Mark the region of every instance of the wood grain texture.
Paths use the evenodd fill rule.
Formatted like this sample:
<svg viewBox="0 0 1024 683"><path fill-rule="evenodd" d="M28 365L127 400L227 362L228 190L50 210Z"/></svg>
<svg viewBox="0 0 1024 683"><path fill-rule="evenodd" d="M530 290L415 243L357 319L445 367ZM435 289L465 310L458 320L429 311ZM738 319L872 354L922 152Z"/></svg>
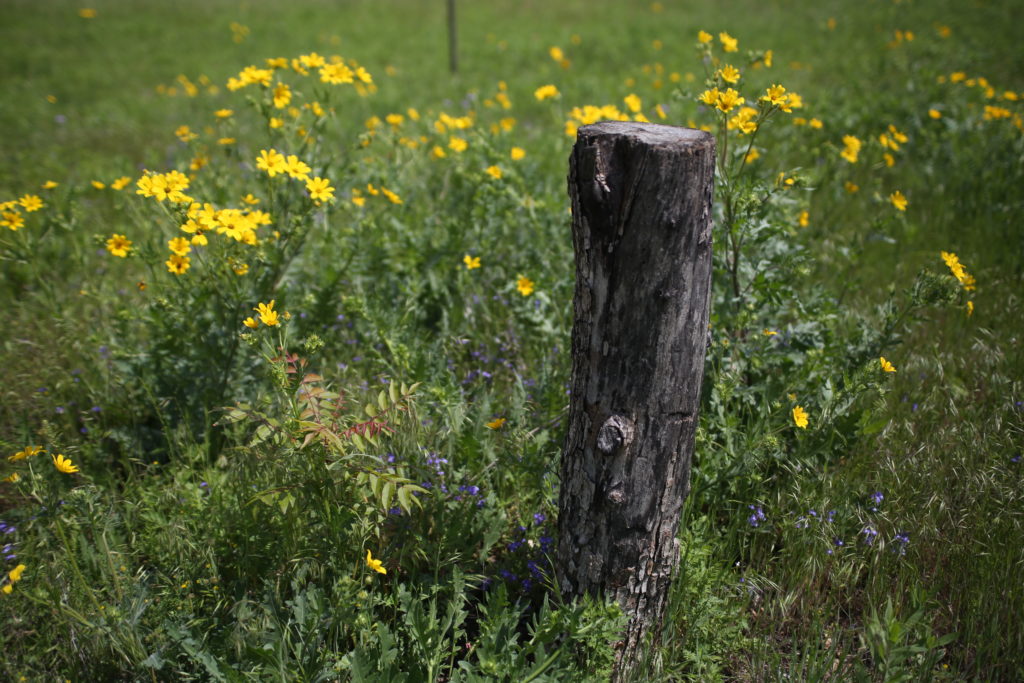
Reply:
<svg viewBox="0 0 1024 683"><path fill-rule="evenodd" d="M607 122L581 127L570 158L569 187L576 266L569 426L561 466L558 565L559 587L567 597L589 593L615 597L631 620L617 651L616 680L625 679L638 658L647 633L659 634L672 573L679 560L677 533L682 505L687 494L705 356L711 274L711 212L715 151L714 137L704 132L652 124Z"/></svg>

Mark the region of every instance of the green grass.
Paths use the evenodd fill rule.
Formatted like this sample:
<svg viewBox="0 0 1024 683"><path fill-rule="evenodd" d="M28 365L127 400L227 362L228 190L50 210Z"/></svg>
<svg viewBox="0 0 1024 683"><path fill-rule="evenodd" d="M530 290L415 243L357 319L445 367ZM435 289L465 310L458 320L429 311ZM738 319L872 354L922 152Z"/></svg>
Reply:
<svg viewBox="0 0 1024 683"><path fill-rule="evenodd" d="M715 125L715 116L695 104L706 76L695 47L698 29L737 36L741 52L720 55L741 68L748 103L775 81L804 96L804 110L774 114L756 140L762 154L735 183L718 179L713 326L692 491L681 532L684 549L660 645L650 648L643 677L653 680L1018 680L1024 675L1021 476L1024 357L1021 345L1023 135L1012 119L985 120L986 103L1023 111L1001 93L1024 90L1012 3L827 2L663 3L663 10L601 1L459 3L460 73L448 74L443 1L103 3L92 20L78 17L79 3L17 1L0 6L0 201L38 193L47 204L15 232L0 226L0 295L7 324L0 338L0 447L9 456L32 444L72 457L80 473L59 474L44 455L5 464L0 503L24 575L0 601L5 678L401 680L579 680L607 669L619 616L598 601L565 604L551 587L550 564L568 376L573 266L565 181L571 138L563 131L573 106L616 104L636 92L649 118L662 103L672 124ZM200 154L210 158L187 191L224 209L253 191L274 219L251 248L215 234L180 279L165 272L166 246L184 217L133 193L142 170L184 170ZM305 147L296 133L267 130L268 103L257 85L232 93L223 86L246 65L312 52L354 58L374 75L375 94L293 80L297 106L316 100L331 109ZM334 184L338 201L322 210L309 203L297 181L268 178L253 167L260 149L295 152ZM282 327L247 330L240 321L270 298L292 316ZM412 107L423 117L369 136L366 121ZM938 256L954 251L977 281L977 291L963 290ZM890 124L908 136L888 167L878 137ZM468 131L436 133L435 119L474 111ZM102 245L115 232L134 241L129 259L113 258ZM997 93L947 81L954 71L988 79ZM856 165L839 158L845 134L864 144ZM746 51L774 50L772 69L749 67ZM794 427L790 411L798 403L811 414L807 431ZM366 183L398 192L402 205L369 195ZM512 108L488 106L504 80ZM537 102L536 87L556 84L560 98ZM392 429L371 438L357 436L375 419ZM125 191L92 188L123 176L132 178ZM743 238L739 265L725 259L726 246ZM365 566L365 550L384 561L386 576ZM565 70L547 55L557 44L572 62ZM462 155L446 147L451 133L470 141ZM887 200L895 189L910 198L904 214ZM794 116L822 119L822 129L792 125ZM183 124L201 136L185 144L173 134ZM537 286L528 297L515 290L522 275ZM739 303L731 294L732 269L744 287ZM232 21L249 28L241 42L232 41ZM517 120L511 131L490 131L505 116ZM896 364L895 376L880 372L879 355ZM778 173L797 178L791 189L777 189ZM482 258L479 270L461 266L466 253ZM349 202L355 187L368 199L362 209ZM915 37L890 46L897 29ZM184 95L181 75L199 89ZM428 141L412 150L398 138Z"/></svg>

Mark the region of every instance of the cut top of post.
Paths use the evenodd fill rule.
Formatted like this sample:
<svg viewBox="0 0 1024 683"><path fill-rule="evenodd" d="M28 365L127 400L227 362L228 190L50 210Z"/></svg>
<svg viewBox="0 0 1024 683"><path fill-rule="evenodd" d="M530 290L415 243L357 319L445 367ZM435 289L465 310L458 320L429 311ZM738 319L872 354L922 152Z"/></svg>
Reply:
<svg viewBox="0 0 1024 683"><path fill-rule="evenodd" d="M612 136L633 138L646 145L684 149L689 149L695 146L714 144L714 136L704 131L660 124L622 121L605 121L580 127L578 131L579 138L592 138L604 136Z"/></svg>

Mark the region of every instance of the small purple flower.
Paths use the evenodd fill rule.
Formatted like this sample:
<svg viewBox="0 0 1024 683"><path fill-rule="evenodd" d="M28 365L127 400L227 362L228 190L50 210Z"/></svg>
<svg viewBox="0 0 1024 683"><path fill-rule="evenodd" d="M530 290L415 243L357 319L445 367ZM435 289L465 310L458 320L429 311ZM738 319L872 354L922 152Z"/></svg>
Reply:
<svg viewBox="0 0 1024 683"><path fill-rule="evenodd" d="M748 521L751 527L756 527L760 526L760 523L766 520L766 516L761 506L748 505L748 508L754 512L748 517Z"/></svg>
<svg viewBox="0 0 1024 683"><path fill-rule="evenodd" d="M899 545L893 549L901 555L901 556L906 554L906 548L910 541L909 533L905 532L899 532L894 537L893 541Z"/></svg>
<svg viewBox="0 0 1024 683"><path fill-rule="evenodd" d="M533 514L535 524L539 525L543 523L546 519L546 515L540 512Z"/></svg>
<svg viewBox="0 0 1024 683"><path fill-rule="evenodd" d="M64 414L66 409L62 406L57 406L55 410L56 414Z"/></svg>
<svg viewBox="0 0 1024 683"><path fill-rule="evenodd" d="M878 532L870 525L863 528L860 533L864 535L864 540L867 545L872 546L878 534Z"/></svg>

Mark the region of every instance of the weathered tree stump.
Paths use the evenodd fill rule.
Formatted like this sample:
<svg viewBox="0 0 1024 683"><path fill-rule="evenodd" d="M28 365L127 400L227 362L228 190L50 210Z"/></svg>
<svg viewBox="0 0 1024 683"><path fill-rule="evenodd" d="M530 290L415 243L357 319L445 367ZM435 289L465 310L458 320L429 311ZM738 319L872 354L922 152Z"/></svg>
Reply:
<svg viewBox="0 0 1024 683"><path fill-rule="evenodd" d="M561 465L558 564L559 589L568 597L589 593L615 597L631 620L617 647L614 680L625 679L638 661L646 638L658 642L672 574L679 561L678 525L689 482L708 328L712 238L711 210L715 152L714 136L700 131L651 124L607 122L581 127L570 158L569 184L576 265L569 427Z"/></svg>

